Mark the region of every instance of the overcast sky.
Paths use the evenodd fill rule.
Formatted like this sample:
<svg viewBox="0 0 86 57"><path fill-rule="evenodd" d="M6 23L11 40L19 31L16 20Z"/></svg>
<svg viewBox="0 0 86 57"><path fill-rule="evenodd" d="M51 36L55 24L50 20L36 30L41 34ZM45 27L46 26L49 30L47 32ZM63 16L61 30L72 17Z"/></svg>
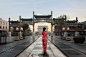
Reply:
<svg viewBox="0 0 86 57"><path fill-rule="evenodd" d="M33 12L34 10L35 14L46 14L46 15L51 13L52 10L53 12L53 17L57 17L61 15L65 14L71 18L72 19L76 18L77 16L80 22L83 21L85 21L86 19L86 0L0 0L0 18L4 19L2 20L7 20L7 22L9 17L13 20L18 20L20 15L21 15L21 17L29 18L33 17Z"/></svg>

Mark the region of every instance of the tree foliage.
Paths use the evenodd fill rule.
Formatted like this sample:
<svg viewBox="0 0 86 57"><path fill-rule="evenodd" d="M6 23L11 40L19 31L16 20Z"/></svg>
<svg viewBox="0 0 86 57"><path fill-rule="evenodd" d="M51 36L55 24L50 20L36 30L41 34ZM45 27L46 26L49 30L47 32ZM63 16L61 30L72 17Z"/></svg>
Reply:
<svg viewBox="0 0 86 57"><path fill-rule="evenodd" d="M22 28L23 26L23 32L24 30L23 34L23 38L25 39L25 30L28 29L29 25L27 23L23 24Z"/></svg>
<svg viewBox="0 0 86 57"><path fill-rule="evenodd" d="M37 34L39 34L39 32L34 33Z"/></svg>
<svg viewBox="0 0 86 57"><path fill-rule="evenodd" d="M61 15L60 17L56 18L54 19L56 19L53 23L55 29L58 28L60 29L62 26L63 25L65 24L66 15Z"/></svg>
<svg viewBox="0 0 86 57"><path fill-rule="evenodd" d="M10 29L11 33L15 32L14 31L13 32L14 28L12 28Z"/></svg>
<svg viewBox="0 0 86 57"><path fill-rule="evenodd" d="M29 26L26 22L24 25L23 23L23 27L22 25L24 32L27 28L28 29Z"/></svg>
<svg viewBox="0 0 86 57"><path fill-rule="evenodd" d="M55 20L52 25L54 25L54 29L58 29L57 28L60 30L61 34L61 39L62 37L62 25L64 25L66 20L66 17L68 16L64 15L59 16L61 17L55 18Z"/></svg>

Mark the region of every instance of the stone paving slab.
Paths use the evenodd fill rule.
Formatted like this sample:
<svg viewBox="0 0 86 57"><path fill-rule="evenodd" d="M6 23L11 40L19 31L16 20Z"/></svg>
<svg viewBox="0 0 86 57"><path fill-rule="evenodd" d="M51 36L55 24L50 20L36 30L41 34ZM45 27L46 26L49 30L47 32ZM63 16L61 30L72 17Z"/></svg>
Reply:
<svg viewBox="0 0 86 57"><path fill-rule="evenodd" d="M28 38L18 41L13 41L15 42L4 45L1 45L0 48L0 52L3 51L4 51L6 52L0 53L0 57L15 57L17 55L30 45L33 41L32 37L30 38L29 36ZM35 41L37 38L39 37L35 37ZM21 44L20 45L20 43L21 43ZM12 47L13 47L13 48L12 49ZM10 50L10 48L11 48L11 49Z"/></svg>
<svg viewBox="0 0 86 57"><path fill-rule="evenodd" d="M47 47L47 54L45 55L43 55L43 50L42 41L42 37L41 37L38 39L31 45L17 56L18 57L66 57L62 52L49 41L48 40Z"/></svg>
<svg viewBox="0 0 86 57"><path fill-rule="evenodd" d="M14 41L10 43L4 45L0 45L0 53L9 49L16 46L29 40L31 41L29 42L33 42L31 40L31 36L28 36L28 38L18 41Z"/></svg>
<svg viewBox="0 0 86 57"><path fill-rule="evenodd" d="M60 39L60 37L59 36L55 36L53 37L54 41L53 39L53 44L54 44L64 53L69 57L86 57L85 51L86 53L86 47L85 49L82 45L81 47L80 44L75 43L72 41L68 41Z"/></svg>

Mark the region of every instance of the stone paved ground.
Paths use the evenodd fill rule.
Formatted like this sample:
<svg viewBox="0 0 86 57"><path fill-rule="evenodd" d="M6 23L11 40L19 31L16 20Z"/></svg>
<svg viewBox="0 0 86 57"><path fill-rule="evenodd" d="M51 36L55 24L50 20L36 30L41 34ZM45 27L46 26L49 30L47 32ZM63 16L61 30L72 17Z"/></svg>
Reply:
<svg viewBox="0 0 86 57"><path fill-rule="evenodd" d="M76 43L73 41L73 37L70 37L71 41L62 40L60 36L53 36L53 41L52 41L56 46L57 47L69 57L86 57L86 39L84 43ZM52 39L50 38L49 38L50 40Z"/></svg>
<svg viewBox="0 0 86 57"><path fill-rule="evenodd" d="M13 40L15 38L14 36L13 39L12 38L9 39L13 42L11 42L3 45L0 45L0 57L15 57L17 55L30 45L33 41L33 40L32 36L26 36L26 39L25 39L18 41L14 41ZM35 41L38 37L39 36L35 36Z"/></svg>
<svg viewBox="0 0 86 57"><path fill-rule="evenodd" d="M78 50L86 54L86 39L85 37L85 42L83 43L75 43L72 36L71 38L70 36L71 41L68 41L60 39L60 36L54 36L54 41L53 42L57 41L55 40L59 41L61 43L65 44ZM56 39L56 38L57 38L58 39Z"/></svg>
<svg viewBox="0 0 86 57"><path fill-rule="evenodd" d="M16 46L29 40L31 40L32 36L25 37L27 38L19 41L15 41L16 36L14 37L10 37L8 38L9 40L7 44L1 45L0 46L0 53L6 50ZM34 40L30 41L31 42ZM18 36L17 35L17 37L18 37ZM10 43L9 44L9 42L10 42Z"/></svg>
<svg viewBox="0 0 86 57"><path fill-rule="evenodd" d="M48 44L47 47L48 45L47 50L47 55L43 55L42 42L41 43L42 39L43 38L39 38L37 35L35 38L36 41L33 43L32 44L33 40L32 36L29 37L25 37L27 38L19 41L13 41L13 38L11 41L13 42L4 45L0 45L0 57L15 57L17 54L17 57L64 57L65 55L69 57L86 57L86 41L83 43L76 43L74 42L72 37L70 37L71 39L71 41L68 41L60 39L60 36L53 36L52 40L50 35L48 38L50 41L48 41ZM14 48L11 47L15 47L16 48ZM13 48L12 49L11 49L9 48ZM7 52L2 52L5 51ZM37 39L38 38L40 39ZM21 44L22 43L24 44ZM11 50L8 50L9 49Z"/></svg>
<svg viewBox="0 0 86 57"><path fill-rule="evenodd" d="M18 57L66 57L62 52L49 41L48 40L47 49L47 54L45 55L43 55L43 51L42 42L42 38L41 37L38 39L30 46L17 56Z"/></svg>

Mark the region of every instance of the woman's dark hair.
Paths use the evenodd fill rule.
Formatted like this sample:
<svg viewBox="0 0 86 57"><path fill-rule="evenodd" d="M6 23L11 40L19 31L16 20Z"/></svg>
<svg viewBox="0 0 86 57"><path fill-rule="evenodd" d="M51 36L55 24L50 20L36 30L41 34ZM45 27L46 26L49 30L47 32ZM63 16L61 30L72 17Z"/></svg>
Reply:
<svg viewBox="0 0 86 57"><path fill-rule="evenodd" d="M43 32L47 29L44 27L43 30Z"/></svg>

